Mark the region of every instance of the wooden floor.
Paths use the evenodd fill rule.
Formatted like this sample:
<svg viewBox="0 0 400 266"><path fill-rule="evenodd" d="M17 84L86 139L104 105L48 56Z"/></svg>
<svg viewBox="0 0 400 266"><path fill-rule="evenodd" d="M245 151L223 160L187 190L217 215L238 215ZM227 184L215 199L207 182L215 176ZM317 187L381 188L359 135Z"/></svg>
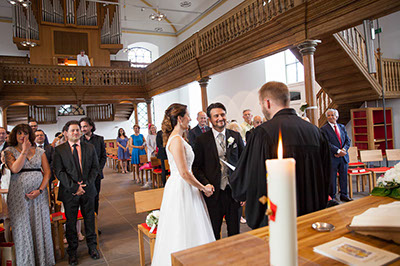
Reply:
<svg viewBox="0 0 400 266"><path fill-rule="evenodd" d="M119 174L107 167L104 170L105 178L103 179L100 197L100 206L98 222L102 233L100 236L100 254L101 258L98 260L92 260L87 252L87 247L85 241L79 243L78 254L79 265L139 265L139 257L138 242L137 225L144 222L147 214L136 214L134 203L134 192L143 190L140 186L133 183L131 174ZM145 240L146 265L150 265L149 243ZM68 265L68 255L63 259L57 259L57 265ZM245 224L241 224L241 232L249 231L251 229ZM354 199L368 195L365 193L355 193ZM226 237L226 230L224 224L223 231L223 237Z"/></svg>

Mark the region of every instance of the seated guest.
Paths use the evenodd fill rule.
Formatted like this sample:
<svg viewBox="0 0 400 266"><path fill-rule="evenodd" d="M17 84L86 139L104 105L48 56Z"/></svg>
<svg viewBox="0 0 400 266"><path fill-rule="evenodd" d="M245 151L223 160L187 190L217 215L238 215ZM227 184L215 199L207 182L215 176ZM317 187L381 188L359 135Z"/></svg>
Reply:
<svg viewBox="0 0 400 266"><path fill-rule="evenodd" d="M247 224L254 229L268 224L268 218L265 214L267 206L258 201L260 197L267 196L266 169L265 160L277 158L278 142L280 131L282 135L284 158L294 158L296 162L296 180L297 214L299 216L325 208L327 204L330 174L330 166L329 143L320 129L298 117L295 110L289 107L290 97L288 87L280 82L267 82L259 91L259 99L262 110L268 121L257 127L252 134L233 174L230 179L234 198L239 201L246 201L246 214Z"/></svg>
<svg viewBox="0 0 400 266"><path fill-rule="evenodd" d="M130 154L128 144L129 139L128 139L123 128L120 128L118 131L118 136L116 140L116 142L118 147L117 156L118 154L118 159L120 163L122 173L126 173L128 172L127 167L127 162L130 158Z"/></svg>
<svg viewBox="0 0 400 266"><path fill-rule="evenodd" d="M207 124L207 116L205 112L201 111L199 113L198 111L197 117L198 125L189 131L189 138L188 136L189 143L192 147L194 150L196 138L203 133L204 133L211 129L210 128Z"/></svg>
<svg viewBox="0 0 400 266"><path fill-rule="evenodd" d="M349 159L349 156L347 152L350 146L350 140L348 136L344 125L336 123L339 116L339 112L335 109L328 109L325 114L327 118L328 123L324 125L321 129L326 135L328 139L330 145L331 165L331 171L330 184L329 195L333 200L336 198L337 178L337 174L339 173L340 196L340 200L346 202L354 200L348 196L347 181L347 175Z"/></svg>
<svg viewBox="0 0 400 266"><path fill-rule="evenodd" d="M256 127L257 127L263 123L263 121L261 117L259 116L255 116L253 119L253 125L254 127L250 130L246 132L246 140L248 141L250 137L250 136Z"/></svg>
<svg viewBox="0 0 400 266"><path fill-rule="evenodd" d="M250 109L247 109L243 110L243 116L244 122L240 125L242 129L241 134L242 137L245 142L246 140L246 132L250 131L254 126L253 125L252 119L253 119L252 111Z"/></svg>
<svg viewBox="0 0 400 266"><path fill-rule="evenodd" d="M37 147L34 142L35 138L33 131L27 124L18 124L12 131L9 138L9 142L10 146L5 150L7 167L11 170L11 176L7 201L8 205L8 211L12 229L12 233L16 251L16 265L55 265L49 210L48 193L46 188L49 181L51 172L49 164L44 150Z"/></svg>
<svg viewBox="0 0 400 266"><path fill-rule="evenodd" d="M131 159L131 163L133 167L133 172L134 180L136 183L140 183L139 174L140 155L145 155L146 153L145 148L146 142L144 136L140 133L140 129L139 125L134 125L133 130L134 128L134 133L130 138L128 144L128 146L133 148L132 150Z"/></svg>

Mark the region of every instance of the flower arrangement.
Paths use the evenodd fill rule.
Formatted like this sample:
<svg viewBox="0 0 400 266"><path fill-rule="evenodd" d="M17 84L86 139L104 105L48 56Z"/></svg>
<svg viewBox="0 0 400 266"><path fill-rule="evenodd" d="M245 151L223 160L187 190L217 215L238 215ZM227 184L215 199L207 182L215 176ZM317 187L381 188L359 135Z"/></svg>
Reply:
<svg viewBox="0 0 400 266"><path fill-rule="evenodd" d="M310 105L306 102L302 102L300 108L298 109L302 112L302 116L306 116L306 110L309 106Z"/></svg>
<svg viewBox="0 0 400 266"><path fill-rule="evenodd" d="M377 183L377 187L375 187L371 193L371 195L380 196L386 196L398 199L400 199L400 163L398 163L393 168L389 170L382 176L378 178Z"/></svg>
<svg viewBox="0 0 400 266"><path fill-rule="evenodd" d="M159 221L160 213L160 211L158 210L156 210L149 213L146 218L146 224L152 229L148 232L152 233L157 226Z"/></svg>

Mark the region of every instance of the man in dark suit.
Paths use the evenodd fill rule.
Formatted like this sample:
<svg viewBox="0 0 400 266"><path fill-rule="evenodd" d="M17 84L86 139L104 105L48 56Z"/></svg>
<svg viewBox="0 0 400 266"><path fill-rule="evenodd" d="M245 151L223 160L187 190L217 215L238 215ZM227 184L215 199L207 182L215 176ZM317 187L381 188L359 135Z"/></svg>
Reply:
<svg viewBox="0 0 400 266"><path fill-rule="evenodd" d="M158 149L157 158L160 159L161 163L162 175L161 173L163 185L165 185L166 181L166 175L165 164L165 160L167 160L167 157L165 148L163 144L163 134L162 130L161 130L157 132L156 141L156 145Z"/></svg>
<svg viewBox="0 0 400 266"><path fill-rule="evenodd" d="M101 136L94 134L96 128L94 122L89 117L85 117L80 119L79 123L81 128L82 134L81 141L92 144L95 148L98 160L99 166L99 174L96 179L95 183L97 194L95 200L95 211L98 215L99 205L99 197L101 186L101 180L104 178L103 171L107 158L105 147L104 138ZM98 233L101 233L100 229Z"/></svg>
<svg viewBox="0 0 400 266"><path fill-rule="evenodd" d="M66 220L66 238L68 242L69 265L78 265L77 255L78 241L76 226L78 210L80 206L84 221L87 244L90 256L94 259L99 259L100 255L96 247L97 243L95 228L95 223L94 200L97 194L95 185L95 181L99 173L99 165L95 148L92 144L80 141L81 134L79 121L70 121L66 124L68 140L66 143L60 145L55 148L54 160L53 164L55 173L60 181L59 199L63 202L65 210Z"/></svg>
<svg viewBox="0 0 400 266"><path fill-rule="evenodd" d="M28 124L31 128L33 132L34 134L38 128L38 122L36 120L32 119L30 119L28 123ZM43 132L45 137L45 141L43 142L47 145L48 144L50 144L48 140L48 139L47 135Z"/></svg>
<svg viewBox="0 0 400 266"><path fill-rule="evenodd" d="M8 147L8 144L6 140L7 136L7 132L5 128L1 127L0 128L0 152L4 150Z"/></svg>
<svg viewBox="0 0 400 266"><path fill-rule="evenodd" d="M336 123L338 118L339 118L339 114L337 110L333 109L328 109L325 114L327 118L328 123L324 125L321 129L326 135L328 139L330 145L331 159L331 179L329 192L329 196L334 200L336 196L337 180L337 175L339 172L340 200L346 202L354 200L348 196L347 177L349 158L347 151L350 146L350 140L348 136L344 125Z"/></svg>
<svg viewBox="0 0 400 266"><path fill-rule="evenodd" d="M45 151L46 156L50 166L51 172L50 183L54 180L53 167L52 161L53 162L54 149L51 145L43 143L45 142L45 133L40 129L39 129L35 131L35 139L36 145L40 148L44 149Z"/></svg>
<svg viewBox="0 0 400 266"><path fill-rule="evenodd" d="M214 103L207 107L207 115L212 124L212 129L204 133L197 137L195 148L195 157L193 165L193 173L198 180L204 185L212 184L215 190L212 196L205 198L211 221L214 233L216 239L220 239L220 232L224 215L227 225L228 237L240 233L240 215L238 210L241 204L232 198L232 193L229 181L229 176L233 171L222 161L224 161L235 167L244 148L243 141L240 134L232 130L226 129L226 109L224 105L220 103Z"/></svg>
<svg viewBox="0 0 400 266"><path fill-rule="evenodd" d="M189 140L189 144L191 145L194 150L195 147L195 142L197 137L203 133L204 133L210 130L210 128L207 124L207 117L205 112L201 111L197 114L197 117L198 125L189 131L189 137L188 135Z"/></svg>

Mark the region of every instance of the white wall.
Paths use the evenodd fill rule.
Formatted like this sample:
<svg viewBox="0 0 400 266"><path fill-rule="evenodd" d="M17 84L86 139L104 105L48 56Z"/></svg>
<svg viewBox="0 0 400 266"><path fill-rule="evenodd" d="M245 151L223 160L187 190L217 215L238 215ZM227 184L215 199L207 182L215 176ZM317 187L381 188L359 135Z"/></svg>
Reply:
<svg viewBox="0 0 400 266"><path fill-rule="evenodd" d="M261 109L259 105L258 96L258 90L266 82L264 60L259 60L252 63L212 76L207 89L208 97L208 103L219 102L223 103L227 109L227 116L229 120L236 119L240 124L242 121L242 111L245 109L251 109L254 115L262 115Z"/></svg>
<svg viewBox="0 0 400 266"><path fill-rule="evenodd" d="M206 16L184 32L179 35L178 37L178 41L179 43L185 40L191 36L196 32L208 25L230 10L232 9L242 2L244 1L242 0L228 0L230 1L226 1L217 8L212 12Z"/></svg>
<svg viewBox="0 0 400 266"><path fill-rule="evenodd" d="M158 47L158 50L156 54L153 54L153 61L167 52L177 45L177 38L174 36L166 36L146 34L134 33L130 33L123 31L122 36L121 42L124 48L128 47L130 44L142 42L149 43L154 45ZM111 55L111 60L128 60L128 55L121 50L115 55Z"/></svg>
<svg viewBox="0 0 400 266"><path fill-rule="evenodd" d="M2 37L0 39L0 55L15 56L25 56L30 53L28 52L30 51L25 51L18 50L16 45L13 42L13 37L12 24L10 20L10 23L4 22L0 22L0 32Z"/></svg>
<svg viewBox="0 0 400 266"><path fill-rule="evenodd" d="M399 12L393 13L389 15L379 19L379 25L383 32L380 34L381 42L381 48L383 53L383 57L385 58L400 59L400 10ZM377 37L375 40L375 48L379 48L378 47Z"/></svg>

